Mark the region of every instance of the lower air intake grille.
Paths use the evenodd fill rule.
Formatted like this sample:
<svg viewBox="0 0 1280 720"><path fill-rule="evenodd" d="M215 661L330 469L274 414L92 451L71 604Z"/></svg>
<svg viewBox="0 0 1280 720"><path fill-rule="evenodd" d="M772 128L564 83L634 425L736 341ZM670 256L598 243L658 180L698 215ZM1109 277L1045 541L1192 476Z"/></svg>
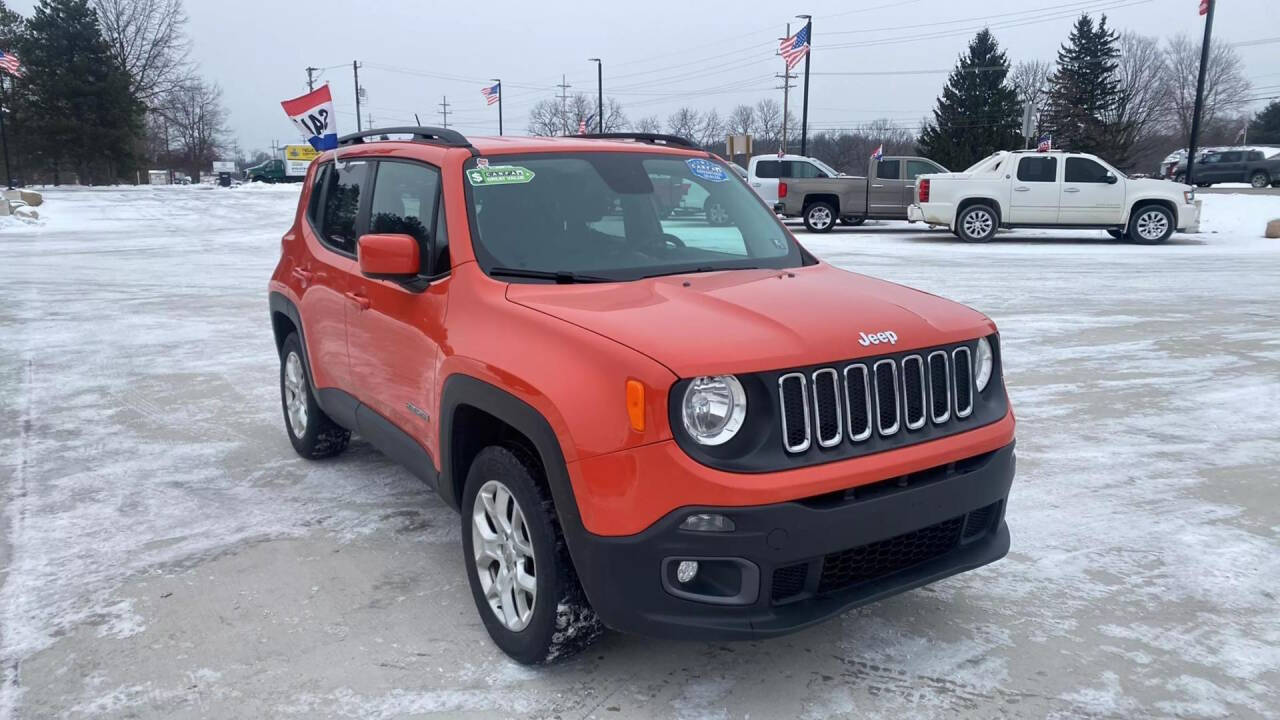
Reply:
<svg viewBox="0 0 1280 720"><path fill-rule="evenodd" d="M998 514L1000 503L997 502L969 513L967 517L962 539L969 540L984 534L989 530L993 520Z"/></svg>
<svg viewBox="0 0 1280 720"><path fill-rule="evenodd" d="M773 572L771 599L775 602L787 599L799 594L803 591L807 577L807 563L800 563L779 568Z"/></svg>
<svg viewBox="0 0 1280 720"><path fill-rule="evenodd" d="M856 584L885 576L906 569L947 553L958 544L966 516L961 515L934 525L862 546L830 554L824 558L818 592L822 593L843 589Z"/></svg>

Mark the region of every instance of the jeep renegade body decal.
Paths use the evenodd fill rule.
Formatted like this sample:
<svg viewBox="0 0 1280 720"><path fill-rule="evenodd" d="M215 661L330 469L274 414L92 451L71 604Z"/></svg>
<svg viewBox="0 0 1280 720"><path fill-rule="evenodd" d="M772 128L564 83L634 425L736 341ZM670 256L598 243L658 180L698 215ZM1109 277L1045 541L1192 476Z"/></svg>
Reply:
<svg viewBox="0 0 1280 720"><path fill-rule="evenodd" d="M530 182L536 175L525 167L511 166L481 166L467 170L466 174L471 185L475 186L484 185L521 184Z"/></svg>

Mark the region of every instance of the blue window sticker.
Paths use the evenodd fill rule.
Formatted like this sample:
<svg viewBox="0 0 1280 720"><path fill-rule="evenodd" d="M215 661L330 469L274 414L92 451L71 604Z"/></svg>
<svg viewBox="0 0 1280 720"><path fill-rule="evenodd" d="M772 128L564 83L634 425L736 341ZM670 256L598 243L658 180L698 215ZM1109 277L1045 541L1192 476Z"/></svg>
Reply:
<svg viewBox="0 0 1280 720"><path fill-rule="evenodd" d="M712 182L724 182L728 180L727 174L723 167L709 160L701 158L690 158L686 162L692 173L699 178Z"/></svg>

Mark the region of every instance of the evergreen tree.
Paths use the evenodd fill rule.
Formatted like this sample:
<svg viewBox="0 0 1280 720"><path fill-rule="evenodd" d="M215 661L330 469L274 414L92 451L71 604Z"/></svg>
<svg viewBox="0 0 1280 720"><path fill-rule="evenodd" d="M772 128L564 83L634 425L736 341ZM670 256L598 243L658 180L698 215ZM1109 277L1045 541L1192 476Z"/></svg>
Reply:
<svg viewBox="0 0 1280 720"><path fill-rule="evenodd" d="M1274 100L1255 117L1249 124L1248 131L1248 139L1250 143L1273 144L1280 144L1280 100Z"/></svg>
<svg viewBox="0 0 1280 720"><path fill-rule="evenodd" d="M919 153L953 169L962 169L995 151L1011 149L1017 146L1021 127L1021 107L1016 91L1007 81L1010 63L991 32L984 28L970 42L967 53L960 57L945 86L934 111L934 120L923 128L918 145Z"/></svg>
<svg viewBox="0 0 1280 720"><path fill-rule="evenodd" d="M22 97L15 89L16 79L0 70L0 107L5 125L5 137L0 137L0 157L7 157L9 164L8 175L0 175L0 188L4 187L9 177L13 177L15 181L21 177L19 161L21 153L22 143L18 141L17 128L13 127L13 119L20 115L17 107ZM22 60L22 44L25 32L25 21L22 16L6 7L4 0L0 0L0 51L12 52ZM6 168L0 167L0 173L5 172Z"/></svg>
<svg viewBox="0 0 1280 720"><path fill-rule="evenodd" d="M137 142L142 130L142 107L130 94L128 76L113 58L101 32L96 14L86 0L40 0L27 24L27 36L21 57L26 73L19 86L26 96L23 115L18 118L22 137L26 139L35 161L27 166L50 173L55 182L65 179L60 175L68 169L76 172L81 183L105 183L134 174Z"/></svg>
<svg viewBox="0 0 1280 720"><path fill-rule="evenodd" d="M1123 165L1124 160L1116 155L1128 153L1117 147L1117 139L1120 134L1109 122L1119 100L1119 89L1117 33L1107 27L1106 16L1102 15L1096 26L1090 15L1082 14L1075 24L1067 42L1062 45L1058 53L1058 67L1050 78L1046 113L1042 121L1047 131L1051 133L1055 147L1077 152L1090 152Z"/></svg>

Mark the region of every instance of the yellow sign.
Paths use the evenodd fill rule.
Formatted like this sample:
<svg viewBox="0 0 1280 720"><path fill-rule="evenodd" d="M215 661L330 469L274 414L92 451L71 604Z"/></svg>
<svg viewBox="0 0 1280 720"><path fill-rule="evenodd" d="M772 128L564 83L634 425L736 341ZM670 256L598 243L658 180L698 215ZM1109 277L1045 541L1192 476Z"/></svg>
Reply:
<svg viewBox="0 0 1280 720"><path fill-rule="evenodd" d="M300 161L308 163L318 156L318 152L314 148L309 145L287 145L284 147L285 159L291 161Z"/></svg>

